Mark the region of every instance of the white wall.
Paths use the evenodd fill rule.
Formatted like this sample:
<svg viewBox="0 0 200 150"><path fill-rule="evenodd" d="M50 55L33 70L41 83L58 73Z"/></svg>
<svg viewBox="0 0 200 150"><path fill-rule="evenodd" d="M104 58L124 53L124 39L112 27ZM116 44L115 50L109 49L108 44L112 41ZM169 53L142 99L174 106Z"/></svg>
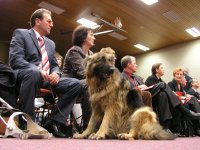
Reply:
<svg viewBox="0 0 200 150"><path fill-rule="evenodd" d="M171 81L173 77L172 73L174 68L179 67L183 67L181 68L187 67L189 70L189 75L192 77L197 78L200 83L200 39L192 41L182 44L180 44L166 48L140 55L136 56L137 66L138 64L137 70L137 74L143 77L145 81L148 76L151 75L151 68L152 64L160 62L163 63L165 74L162 78L165 82L167 82Z"/></svg>

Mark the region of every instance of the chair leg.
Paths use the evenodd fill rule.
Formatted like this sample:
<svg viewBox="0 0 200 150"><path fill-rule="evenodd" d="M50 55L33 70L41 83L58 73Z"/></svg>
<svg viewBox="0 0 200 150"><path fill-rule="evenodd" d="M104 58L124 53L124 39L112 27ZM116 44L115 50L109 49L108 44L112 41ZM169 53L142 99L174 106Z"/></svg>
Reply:
<svg viewBox="0 0 200 150"><path fill-rule="evenodd" d="M45 101L43 106L42 107L42 111L41 122L41 126L43 126L44 122L44 118L46 106L47 102Z"/></svg>

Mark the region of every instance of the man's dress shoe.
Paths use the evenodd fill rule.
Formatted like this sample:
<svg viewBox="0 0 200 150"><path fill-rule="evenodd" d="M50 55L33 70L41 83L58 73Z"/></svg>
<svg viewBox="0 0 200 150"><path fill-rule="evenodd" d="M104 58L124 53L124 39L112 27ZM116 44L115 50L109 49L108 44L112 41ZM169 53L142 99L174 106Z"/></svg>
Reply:
<svg viewBox="0 0 200 150"><path fill-rule="evenodd" d="M27 122L21 117L23 116L19 116L19 128L22 130L27 130Z"/></svg>
<svg viewBox="0 0 200 150"><path fill-rule="evenodd" d="M200 119L200 113L196 113L190 110L189 109L189 113L183 115L183 119L186 120L196 120Z"/></svg>
<svg viewBox="0 0 200 150"><path fill-rule="evenodd" d="M194 129L194 131L195 135L200 136L200 129Z"/></svg>
<svg viewBox="0 0 200 150"><path fill-rule="evenodd" d="M62 124L58 122L53 120L49 120L44 124L44 128L51 133L56 137L61 138L66 138L67 137L66 134L65 134L62 132L61 131L60 124Z"/></svg>

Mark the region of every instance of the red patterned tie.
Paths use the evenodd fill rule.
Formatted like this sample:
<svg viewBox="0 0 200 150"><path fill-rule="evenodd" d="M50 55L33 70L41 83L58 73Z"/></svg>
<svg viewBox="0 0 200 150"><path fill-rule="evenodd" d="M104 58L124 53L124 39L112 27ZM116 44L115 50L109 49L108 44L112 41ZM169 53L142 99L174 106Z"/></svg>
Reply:
<svg viewBox="0 0 200 150"><path fill-rule="evenodd" d="M42 56L42 60L40 66L39 64L40 68L41 69L48 72L49 73L50 66L47 53L45 47L44 39L41 37L38 38L40 49L40 51Z"/></svg>

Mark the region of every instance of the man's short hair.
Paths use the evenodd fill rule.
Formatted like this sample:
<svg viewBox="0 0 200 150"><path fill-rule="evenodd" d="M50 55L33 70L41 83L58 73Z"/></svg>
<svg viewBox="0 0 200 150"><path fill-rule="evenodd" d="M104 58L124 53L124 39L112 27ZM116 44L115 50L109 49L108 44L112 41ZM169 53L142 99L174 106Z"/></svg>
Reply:
<svg viewBox="0 0 200 150"><path fill-rule="evenodd" d="M31 15L30 22L31 27L34 27L35 25L35 19L37 18L41 20L43 19L43 14L46 13L51 15L51 12L49 10L42 8L40 9L38 9Z"/></svg>
<svg viewBox="0 0 200 150"><path fill-rule="evenodd" d="M193 78L189 80L188 83L191 88L193 82L198 79L194 78Z"/></svg>
<svg viewBox="0 0 200 150"><path fill-rule="evenodd" d="M128 63L131 63L133 58L134 60L135 58L135 57L128 55L124 56L121 60L121 64L122 68L123 68L127 67Z"/></svg>

